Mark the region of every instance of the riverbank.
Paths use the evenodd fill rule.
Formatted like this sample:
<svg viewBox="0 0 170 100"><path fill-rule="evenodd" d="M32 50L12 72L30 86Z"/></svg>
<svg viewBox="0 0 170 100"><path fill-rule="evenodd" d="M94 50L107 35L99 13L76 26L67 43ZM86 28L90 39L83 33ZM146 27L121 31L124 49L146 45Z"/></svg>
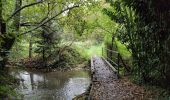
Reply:
<svg viewBox="0 0 170 100"><path fill-rule="evenodd" d="M46 72L54 72L58 71L63 72L68 72L74 70L72 71L84 70L89 71L90 70L89 65L87 61L86 61L81 64L74 65L74 67L70 67L69 70L67 67L67 69L62 67L54 68L41 68L33 67L19 66L14 66L8 65L7 68L15 68L20 69L33 71Z"/></svg>
<svg viewBox="0 0 170 100"><path fill-rule="evenodd" d="M52 57L49 57L45 60L43 60L40 56L36 56L32 58L23 58L19 60L15 61L12 61L12 60L8 62L8 66L11 67L18 66L22 68L27 68L35 70L46 71L57 71L55 70L64 71L74 70L83 69L89 69L88 64L89 66L88 61L88 59L83 56L75 49L71 48L68 48L59 55L55 55L57 56L53 55Z"/></svg>

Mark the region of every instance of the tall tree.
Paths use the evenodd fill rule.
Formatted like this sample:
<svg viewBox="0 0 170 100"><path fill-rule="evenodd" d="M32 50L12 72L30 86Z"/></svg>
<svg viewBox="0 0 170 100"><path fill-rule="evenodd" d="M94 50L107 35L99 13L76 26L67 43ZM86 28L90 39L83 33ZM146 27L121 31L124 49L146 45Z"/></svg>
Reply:
<svg viewBox="0 0 170 100"><path fill-rule="evenodd" d="M20 18L21 12L20 11L14 15L14 22L13 20L14 28L16 29L13 29L17 32L19 32L20 24ZM16 0L15 3L15 11L19 10L20 9L21 9L22 4L22 0Z"/></svg>
<svg viewBox="0 0 170 100"><path fill-rule="evenodd" d="M57 1L49 0L51 1L46 1L40 0L42 1L36 0L38 1L31 3L33 2L26 3L23 7L22 4L22 0L16 0L15 5L14 12L8 17L10 18L4 18L8 20L4 21L3 20L3 14L1 13L6 13L6 10L8 9L3 9L3 4L2 0L0 2L0 20L1 28L0 26L1 32L1 40L0 57L2 58L0 61L0 65L3 69L7 60L7 56L9 51L12 47L17 37L17 36L21 35L19 32L21 24L24 28L30 29L27 31L22 33L22 36L23 35L27 33L29 33L35 30L40 30L42 26L46 24L51 21L53 21L57 19L57 17L61 17L69 11L70 11L81 6L83 6L84 3L89 2L89 1L80 2L76 0L66 1ZM26 16L22 18L22 24L20 20L21 12L22 11L25 9L29 8L32 7L32 12L35 11L33 12L37 11L37 13L31 16L31 17L29 20L27 16L23 15L21 16ZM9 29L14 29L11 31L6 31L6 27ZM38 6L38 4L42 4L42 3L45 5ZM48 4L52 5L49 9ZM25 21L27 22L23 22L23 21ZM23 30L21 31L25 31L25 30ZM10 24L13 23L12 25ZM27 13L29 12L25 12ZM27 15L29 14L25 14ZM30 27L27 27L28 26Z"/></svg>
<svg viewBox="0 0 170 100"><path fill-rule="evenodd" d="M116 12L116 14L113 10L105 9L105 11L110 18L116 21L122 28L118 30L119 35L119 39L132 50L132 55L134 59L134 68L133 66L135 77L136 77L143 82L155 82L166 85L170 84L169 82L170 76L169 72L170 70L169 61L170 56L169 51L170 49L168 43L170 43L170 37L169 33L170 23L169 25L170 20L169 19L170 15L168 14L170 10L169 5L170 7L170 1L168 0L122 0L120 1L106 0L109 1ZM161 82L164 81L163 83Z"/></svg>
<svg viewBox="0 0 170 100"><path fill-rule="evenodd" d="M7 58L8 52L12 47L15 41L16 36L12 33L8 33L6 30L7 25L5 21L3 19L2 12L6 10L3 9L3 3L1 0L0 6L1 10L0 8L1 11L0 12L1 16L0 14L1 18L0 16L1 24L1 33L2 39L0 51L0 57L3 59L0 61L0 65L3 70L8 59ZM19 32L20 18L20 10L14 17L14 22L13 20L14 28L14 32ZM22 2L22 0L16 0L15 5L15 11L21 8Z"/></svg>

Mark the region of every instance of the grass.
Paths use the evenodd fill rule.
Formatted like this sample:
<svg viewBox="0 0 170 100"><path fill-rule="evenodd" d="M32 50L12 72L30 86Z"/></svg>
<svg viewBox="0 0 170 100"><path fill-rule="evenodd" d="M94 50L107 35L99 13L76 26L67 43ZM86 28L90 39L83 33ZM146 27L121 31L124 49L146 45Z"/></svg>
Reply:
<svg viewBox="0 0 170 100"><path fill-rule="evenodd" d="M88 42L75 42L77 43L73 43L75 44L73 45L80 54L87 59L89 59L91 56L96 55L101 56L102 54L102 44L95 44Z"/></svg>
<svg viewBox="0 0 170 100"><path fill-rule="evenodd" d="M91 58L91 56L96 55L101 56L102 54L102 47L104 47L104 43L96 43L96 41L94 40L88 40L86 41L74 42L72 46L72 48L75 48L80 54L83 58L87 59L87 60ZM29 43L25 41L24 40L22 44L18 44L18 46L17 45L15 46L10 54L9 58L11 59L9 60L14 60L18 61L20 58L24 58L28 57L28 53L29 53L28 51L29 47ZM131 57L131 54L125 46L125 45L120 42L121 41L116 40L116 45L117 43L118 50L124 59L127 59ZM60 45L69 45L71 41L62 41L62 44ZM22 49L22 50L20 49L19 51L15 50L16 48L17 50L17 47L21 47ZM37 46L33 45L34 48ZM34 52L33 55L35 54Z"/></svg>
<svg viewBox="0 0 170 100"><path fill-rule="evenodd" d="M93 45L87 48L83 48L85 49L88 56L89 57L95 55L102 55L102 46L100 45Z"/></svg>
<svg viewBox="0 0 170 100"><path fill-rule="evenodd" d="M78 50L82 56L86 58L90 58L91 56L96 55L101 56L102 54L102 50L103 44L96 44L89 42L91 41L88 41L84 42L75 42L73 46L77 49L75 50ZM118 52L122 55L122 57L126 59L126 58L130 58L131 57L131 53L130 52L126 47L126 46L119 41L116 40L116 44L118 48Z"/></svg>

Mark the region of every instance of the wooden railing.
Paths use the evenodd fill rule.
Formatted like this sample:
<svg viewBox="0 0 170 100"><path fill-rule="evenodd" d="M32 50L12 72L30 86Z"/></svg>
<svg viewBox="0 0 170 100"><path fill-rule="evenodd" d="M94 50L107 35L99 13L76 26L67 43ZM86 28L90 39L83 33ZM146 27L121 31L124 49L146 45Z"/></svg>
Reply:
<svg viewBox="0 0 170 100"><path fill-rule="evenodd" d="M102 48L102 54L103 58L106 58L108 62L109 61L113 66L117 66L113 68L111 67L115 72L116 70L119 77L120 66L120 62L121 58L120 60L121 57L119 52L111 50L106 48ZM114 56L116 61L115 61L112 59L113 55L114 54L116 55ZM106 54L105 56L105 52L106 50ZM109 55L110 54L112 55Z"/></svg>

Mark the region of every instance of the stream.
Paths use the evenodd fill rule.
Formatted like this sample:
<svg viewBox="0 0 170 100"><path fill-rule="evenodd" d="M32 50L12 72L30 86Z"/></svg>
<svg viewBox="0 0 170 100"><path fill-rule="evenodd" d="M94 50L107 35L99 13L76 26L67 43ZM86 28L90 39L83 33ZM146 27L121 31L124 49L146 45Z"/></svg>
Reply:
<svg viewBox="0 0 170 100"><path fill-rule="evenodd" d="M85 92L88 88L90 84L90 78L89 73L88 71L80 70L76 71L60 72L56 71L56 72L43 73L34 71L17 69L10 69L9 71L11 75L15 77L20 79L20 84L16 89L16 91L21 94L22 94L22 99L27 100L70 100L76 96L81 94Z"/></svg>

